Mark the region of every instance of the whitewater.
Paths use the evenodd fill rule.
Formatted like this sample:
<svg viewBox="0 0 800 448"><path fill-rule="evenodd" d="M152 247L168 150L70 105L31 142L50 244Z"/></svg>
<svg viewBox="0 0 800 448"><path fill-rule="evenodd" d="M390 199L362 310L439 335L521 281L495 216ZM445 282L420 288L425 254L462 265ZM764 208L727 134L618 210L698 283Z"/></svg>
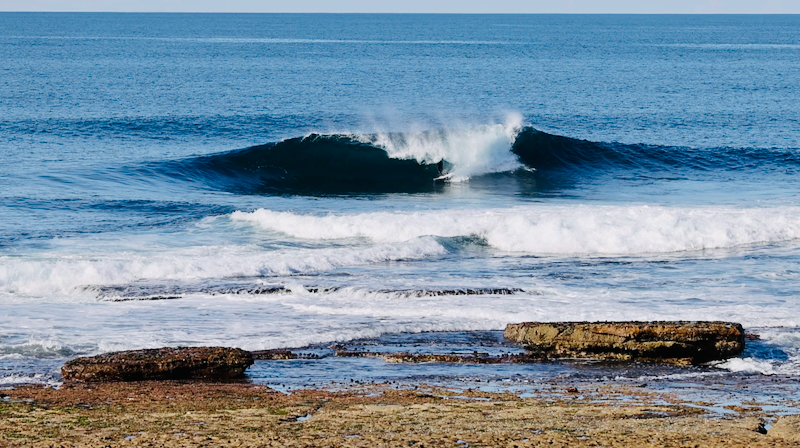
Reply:
<svg viewBox="0 0 800 448"><path fill-rule="evenodd" d="M741 357L711 365L657 371L555 363L496 373L522 380L564 376L684 379L700 378L788 380L800 372L800 156L797 19L782 17L590 17L490 16L74 15L0 14L0 56L7 67L0 75L0 259L0 388L27 382L58 385L63 362L74 357L135 348L216 345L248 349L299 348L325 354L331 344L347 342L367 346L423 340L442 351L476 341L498 341L506 324L521 321L719 320L740 322L757 337ZM426 364L406 368L409 376L460 382L459 369ZM278 366L259 361L250 377L266 384ZM320 382L342 379L320 367ZM285 368L303 388L303 373Z"/></svg>

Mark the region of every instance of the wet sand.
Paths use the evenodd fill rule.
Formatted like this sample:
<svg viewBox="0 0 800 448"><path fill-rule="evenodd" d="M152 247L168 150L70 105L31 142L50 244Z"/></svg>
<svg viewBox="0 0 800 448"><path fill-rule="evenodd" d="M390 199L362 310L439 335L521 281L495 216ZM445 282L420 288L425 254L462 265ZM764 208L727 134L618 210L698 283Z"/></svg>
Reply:
<svg viewBox="0 0 800 448"><path fill-rule="evenodd" d="M552 389L521 398L515 394L447 390L424 387L398 389L388 384L357 385L340 391L309 390L295 391L287 395L264 386L245 383L136 382L124 383L64 385L58 389L30 385L0 392L0 446L71 447L158 446L236 447L283 446L358 447L387 446L420 447L487 446L520 447L537 446L560 447L585 446L800 447L798 419L778 417L769 413L765 402L730 407L725 415L708 411L701 403L680 403L666 394L659 394L645 389L600 385L592 390Z"/></svg>

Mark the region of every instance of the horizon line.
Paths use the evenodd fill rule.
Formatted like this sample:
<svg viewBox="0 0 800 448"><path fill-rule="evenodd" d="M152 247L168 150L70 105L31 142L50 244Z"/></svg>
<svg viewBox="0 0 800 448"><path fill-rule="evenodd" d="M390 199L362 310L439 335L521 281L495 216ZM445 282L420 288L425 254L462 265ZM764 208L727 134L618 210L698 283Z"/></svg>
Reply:
<svg viewBox="0 0 800 448"><path fill-rule="evenodd" d="M79 13L126 14L350 14L373 15L599 15L701 15L705 16L738 15L784 15L788 16L795 15L800 15L800 12L709 12L650 12L646 13L638 12L368 12L342 11L299 11L295 12L287 11L157 11L129 11L95 10L87 11L79 10L0 10L0 13Z"/></svg>

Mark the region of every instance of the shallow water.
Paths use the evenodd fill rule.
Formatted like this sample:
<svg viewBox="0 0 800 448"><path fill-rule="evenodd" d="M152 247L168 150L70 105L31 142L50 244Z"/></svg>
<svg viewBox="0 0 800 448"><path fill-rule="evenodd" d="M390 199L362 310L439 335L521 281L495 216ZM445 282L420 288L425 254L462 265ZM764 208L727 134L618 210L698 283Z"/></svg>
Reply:
<svg viewBox="0 0 800 448"><path fill-rule="evenodd" d="M546 361L528 364L426 363L388 363L376 357L336 357L331 346L319 345L293 351L300 359L288 360L258 360L248 371L248 380L287 393L300 389L317 388L332 390L354 389L372 383L386 383L397 388L437 388L455 391L474 390L486 392L510 392L522 397L533 396L562 395L573 387L575 396L590 397L615 403L641 399L640 395L656 393L670 401L701 407L712 415L736 414L731 406L745 407L759 404L765 416L795 414L800 406L800 382L795 376L771 372L745 372L731 373L727 362L685 367L655 364L576 360ZM456 333L447 332L387 335L376 338L353 341L343 345L348 352L363 352L472 355L477 352L493 357L524 352L519 345L505 340L499 331ZM773 348L761 341L750 341L742 357L760 359L772 357Z"/></svg>

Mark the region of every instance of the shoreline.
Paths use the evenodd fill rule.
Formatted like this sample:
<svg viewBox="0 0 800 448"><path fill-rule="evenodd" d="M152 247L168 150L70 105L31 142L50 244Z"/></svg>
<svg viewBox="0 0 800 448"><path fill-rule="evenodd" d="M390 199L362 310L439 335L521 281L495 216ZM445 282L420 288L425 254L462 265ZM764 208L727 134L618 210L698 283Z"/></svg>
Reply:
<svg viewBox="0 0 800 448"><path fill-rule="evenodd" d="M726 406L726 413L710 412L704 402L683 403L672 395L641 388L597 384L594 389L569 387L560 384L521 396L507 392L494 393L427 386L399 387L389 384L361 384L335 391L308 389L284 393L253 383L157 382L66 384L59 389L36 386L24 386L0 392L0 446L166 446L423 446L667 446L800 446L797 417L781 417L764 402L751 402L742 406Z"/></svg>
<svg viewBox="0 0 800 448"><path fill-rule="evenodd" d="M740 374L711 367L596 360L553 360L529 364L465 362L387 362L382 358L394 352L414 360L423 354L434 359L455 357L470 362L481 356L506 357L523 350L515 343L510 343L497 332L455 332L394 335L339 344L261 352L244 379L227 382L188 380L83 383L66 381L53 388L43 385L18 385L0 392L0 446L85 446L89 447L142 446L417 446L705 446L800 446L800 380L789 376ZM759 351L757 339L749 349Z"/></svg>

